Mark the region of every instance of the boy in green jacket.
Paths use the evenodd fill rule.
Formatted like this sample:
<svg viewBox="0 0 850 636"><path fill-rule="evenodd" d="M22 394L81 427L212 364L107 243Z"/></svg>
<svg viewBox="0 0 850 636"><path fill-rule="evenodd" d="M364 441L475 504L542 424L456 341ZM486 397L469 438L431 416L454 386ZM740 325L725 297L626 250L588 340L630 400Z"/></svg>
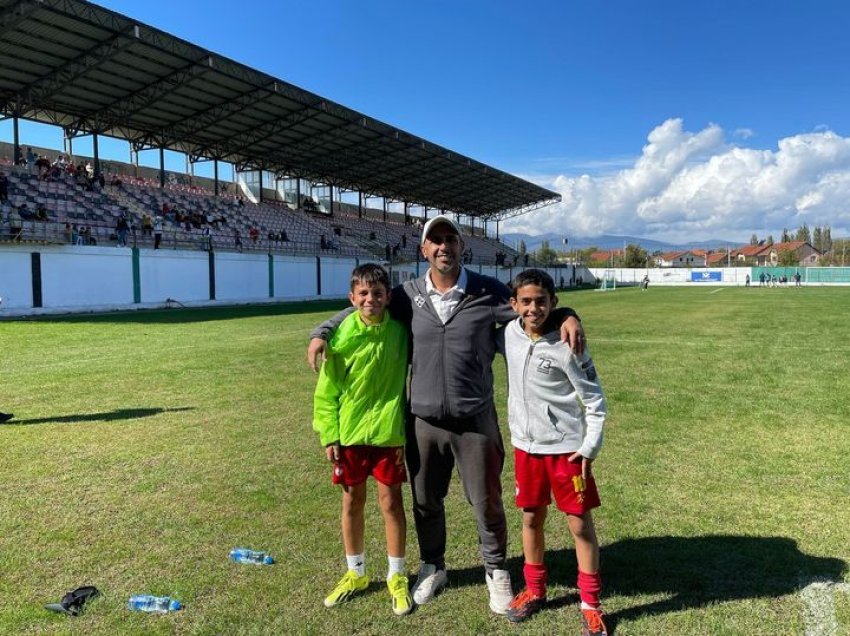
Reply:
<svg viewBox="0 0 850 636"><path fill-rule="evenodd" d="M328 359L322 367L314 395L314 428L319 434L329 461L333 463L333 482L343 488L342 533L348 570L324 601L325 607L333 607L367 588L370 581L365 571L364 547L366 479L371 474L376 482L381 510L384 518L388 557L387 583L392 599L393 613L403 615L412 611L413 603L405 574L406 522L400 485L407 480L404 459L404 413L406 377L408 362L408 335L403 325L392 319L386 309L390 299L390 287L387 273L380 265L365 263L352 271L349 299L356 310L341 323L330 342Z"/></svg>

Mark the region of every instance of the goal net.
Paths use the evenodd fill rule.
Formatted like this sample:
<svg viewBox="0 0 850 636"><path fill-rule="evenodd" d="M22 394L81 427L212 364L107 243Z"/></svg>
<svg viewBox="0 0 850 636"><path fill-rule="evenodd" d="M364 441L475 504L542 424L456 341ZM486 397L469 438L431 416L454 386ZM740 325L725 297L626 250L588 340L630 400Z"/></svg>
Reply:
<svg viewBox="0 0 850 636"><path fill-rule="evenodd" d="M616 290L616 279L615 270L608 269L604 271L600 284L598 291L611 291Z"/></svg>

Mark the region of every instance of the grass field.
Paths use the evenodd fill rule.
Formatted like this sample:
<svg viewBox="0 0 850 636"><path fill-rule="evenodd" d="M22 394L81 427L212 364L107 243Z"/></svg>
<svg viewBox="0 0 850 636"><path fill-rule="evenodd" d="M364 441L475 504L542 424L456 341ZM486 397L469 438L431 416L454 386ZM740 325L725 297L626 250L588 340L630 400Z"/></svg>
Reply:
<svg viewBox="0 0 850 636"><path fill-rule="evenodd" d="M320 602L344 569L338 528L339 498L311 424L311 398L315 377L304 361L307 331L341 305L314 304L295 307L177 311L0 323L0 410L15 412L17 419L0 429L0 634L367 634L578 633L574 557L563 518L553 512L548 523L551 607L518 628L488 611L474 521L456 481L449 496L449 589L434 602L401 619L393 617L382 581L386 566L379 513L371 500L367 515L367 556L374 582L368 594L331 611ZM610 406L604 449L595 467L604 505L595 515L601 540L605 605L617 635L850 634L850 441L849 288L755 289L702 287L570 293L561 299L581 313ZM76 620L47 612L41 607L82 584L95 584L105 593ZM186 610L166 616L138 615L123 609L129 595L144 592L175 595ZM519 516L511 501L513 464L509 459L504 475L515 586L522 569ZM272 567L238 566L227 561L228 549L238 545L269 549L279 561ZM497 403L504 415L504 363L497 358ZM419 565L411 518L408 567L412 577Z"/></svg>

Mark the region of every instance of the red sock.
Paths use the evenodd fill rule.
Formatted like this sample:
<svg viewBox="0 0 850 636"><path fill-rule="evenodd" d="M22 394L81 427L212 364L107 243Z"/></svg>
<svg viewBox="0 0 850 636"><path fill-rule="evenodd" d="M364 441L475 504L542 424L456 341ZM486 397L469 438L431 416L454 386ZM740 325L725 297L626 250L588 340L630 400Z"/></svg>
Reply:
<svg viewBox="0 0 850 636"><path fill-rule="evenodd" d="M523 572L527 589L538 597L546 597L547 568L544 563L537 564L525 562Z"/></svg>
<svg viewBox="0 0 850 636"><path fill-rule="evenodd" d="M601 590L601 578L599 572L592 573L586 573L579 570L577 583L580 593L581 601L597 609L601 604L599 599L599 595Z"/></svg>

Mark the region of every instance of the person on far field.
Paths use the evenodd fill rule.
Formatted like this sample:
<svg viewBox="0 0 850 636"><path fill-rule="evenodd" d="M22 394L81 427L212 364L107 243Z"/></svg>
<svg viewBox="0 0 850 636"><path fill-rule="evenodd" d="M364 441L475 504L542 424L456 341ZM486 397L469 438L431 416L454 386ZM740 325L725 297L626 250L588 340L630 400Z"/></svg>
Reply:
<svg viewBox="0 0 850 636"><path fill-rule="evenodd" d="M412 593L416 605L428 603L448 584L445 559L447 535L444 502L456 466L468 502L475 512L491 612L504 615L513 596L509 572L505 566L507 554L507 530L502 498L501 474L504 462L504 449L493 397L492 363L496 350L497 328L516 317L509 304L510 291L501 281L463 268L461 261L464 245L459 225L442 214L429 220L423 230L419 249L430 266L422 277L407 281L393 290L389 313L407 327L411 339L412 355L409 397L410 417L407 434L407 464L410 471L414 513L421 565ZM340 313L313 330L307 356L309 365L317 370L328 340L348 313ZM562 310L562 336L579 349L583 349L583 330L573 310Z"/></svg>
<svg viewBox="0 0 850 636"><path fill-rule="evenodd" d="M393 319L386 310L390 299L389 279L385 270L377 264L365 264L355 268L351 276L349 299L356 311L343 320L330 342L328 361L322 366L315 391L313 428L318 432L328 460L333 463L333 484L343 487L342 534L348 570L323 602L326 607L333 607L368 589L364 550L366 482L370 475L375 479L380 506L384 521L388 560L387 586L391 596L393 612L397 615L406 615L414 608L405 572L406 522L401 486L407 479L404 461L405 386L408 361L408 339L405 327Z"/></svg>
<svg viewBox="0 0 850 636"><path fill-rule="evenodd" d="M544 524L553 493L558 509L566 514L576 550L583 634L587 636L607 636L600 601L599 547L591 511L601 503L590 467L601 449L607 405L593 362L586 350L578 356L562 341L551 313L557 303L554 280L544 271L530 268L518 274L512 283L511 305L519 316L504 328L504 349L508 372L508 411L511 440L514 447L516 506L523 509L522 540L525 563L523 570L526 586L510 603L507 613L510 622L521 622L543 608L546 601L547 568L544 563Z"/></svg>

